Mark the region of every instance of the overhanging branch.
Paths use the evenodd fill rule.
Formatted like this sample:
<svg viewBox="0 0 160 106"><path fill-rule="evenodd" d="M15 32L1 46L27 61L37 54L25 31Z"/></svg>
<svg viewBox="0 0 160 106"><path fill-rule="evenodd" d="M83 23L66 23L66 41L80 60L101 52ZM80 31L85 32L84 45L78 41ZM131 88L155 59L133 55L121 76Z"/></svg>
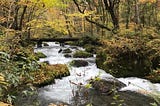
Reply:
<svg viewBox="0 0 160 106"><path fill-rule="evenodd" d="M88 16L85 16L85 18L88 22L92 23L101 28L103 28L109 31L111 31L113 30L104 25L96 22L92 20L89 19ZM73 0L73 1L75 4L77 8L80 13L85 14L84 12L85 10L86 9L82 10L81 10L77 2L75 1L77 0Z"/></svg>

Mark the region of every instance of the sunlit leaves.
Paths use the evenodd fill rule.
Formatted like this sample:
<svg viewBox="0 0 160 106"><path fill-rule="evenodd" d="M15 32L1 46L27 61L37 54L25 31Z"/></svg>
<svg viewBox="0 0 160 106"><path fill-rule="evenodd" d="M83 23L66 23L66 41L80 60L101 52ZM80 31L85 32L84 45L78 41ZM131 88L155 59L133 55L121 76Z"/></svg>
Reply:
<svg viewBox="0 0 160 106"><path fill-rule="evenodd" d="M155 0L139 0L140 3L155 3L157 1Z"/></svg>
<svg viewBox="0 0 160 106"><path fill-rule="evenodd" d="M31 0L32 2L36 3L40 3L44 6L42 7L49 7L47 8L52 7L62 7L62 8L67 6L61 1L63 0Z"/></svg>
<svg viewBox="0 0 160 106"><path fill-rule="evenodd" d="M6 88L7 84L6 79L5 81L4 75L0 73L0 87L2 87L2 86Z"/></svg>

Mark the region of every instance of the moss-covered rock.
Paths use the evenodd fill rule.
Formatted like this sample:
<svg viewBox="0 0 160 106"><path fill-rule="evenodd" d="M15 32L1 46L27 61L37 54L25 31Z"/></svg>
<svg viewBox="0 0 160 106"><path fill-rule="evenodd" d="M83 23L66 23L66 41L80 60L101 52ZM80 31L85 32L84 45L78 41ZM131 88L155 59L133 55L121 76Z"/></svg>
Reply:
<svg viewBox="0 0 160 106"><path fill-rule="evenodd" d="M86 58L93 57L93 54L83 51L76 51L73 55L74 58Z"/></svg>
<svg viewBox="0 0 160 106"><path fill-rule="evenodd" d="M157 68L160 68L160 39L154 39L152 40L148 42L147 41L147 46L151 49L148 49L148 56L152 63L152 67L155 71Z"/></svg>
<svg viewBox="0 0 160 106"><path fill-rule="evenodd" d="M108 93L103 93L100 88L96 89L91 88L87 89L89 88L81 88L81 90L77 91L79 95L76 95L74 98L76 102L80 106L87 106L89 104L93 105L94 103L94 106L142 106L140 105L145 106L151 106L151 103L155 103L158 104L154 106L159 106L159 104L151 97L138 93L131 91L114 91L115 89L112 90L113 93L107 92ZM107 85L106 87L108 87Z"/></svg>
<svg viewBox="0 0 160 106"><path fill-rule="evenodd" d="M41 64L40 67L41 68L37 71L31 73L31 77L32 76L34 80L32 81L28 81L34 84L32 85L39 86L44 86L49 84L54 83L54 79L57 78L62 78L62 77L70 75L69 70L67 66L62 64L49 65L45 64Z"/></svg>
<svg viewBox="0 0 160 106"><path fill-rule="evenodd" d="M84 67L88 65L88 62L84 60L73 60L70 64L71 66L78 67Z"/></svg>
<svg viewBox="0 0 160 106"><path fill-rule="evenodd" d="M94 106L131 106L142 106L140 105L148 106L152 105L149 103L155 103L159 106L159 104L157 101L160 99L157 99L159 95L157 93L156 95L149 92L147 92L144 90L140 90L138 94L138 92L130 91L121 91L120 89L125 87L127 85L120 81L115 78L111 77L101 78L100 77L97 77L90 79L88 84L84 86L81 86L81 88L77 90L77 91L79 95L77 95L72 99L76 100L76 103L78 103L78 106L87 106L87 104L94 104ZM82 101L84 102L81 102Z"/></svg>
<svg viewBox="0 0 160 106"><path fill-rule="evenodd" d="M46 58L47 56L41 52L37 52L36 54L35 52L36 59L39 60L39 58Z"/></svg>
<svg viewBox="0 0 160 106"><path fill-rule="evenodd" d="M68 48L63 50L62 49L62 53L71 53L72 51L72 50Z"/></svg>
<svg viewBox="0 0 160 106"><path fill-rule="evenodd" d="M113 93L113 89L118 90L126 86L126 85L115 78L110 77L110 78L101 79L99 78L92 79L91 78L90 83L95 90L97 90L101 93Z"/></svg>
<svg viewBox="0 0 160 106"><path fill-rule="evenodd" d="M148 50L151 49L147 46L145 41L141 41L143 40L137 38L133 39L123 38L118 38L120 39L115 39L109 40L104 42L104 47L97 53L96 62L96 63L98 67L103 69L107 72L111 74L116 77L143 77L147 75L151 72L151 68L152 64L151 61L148 56Z"/></svg>

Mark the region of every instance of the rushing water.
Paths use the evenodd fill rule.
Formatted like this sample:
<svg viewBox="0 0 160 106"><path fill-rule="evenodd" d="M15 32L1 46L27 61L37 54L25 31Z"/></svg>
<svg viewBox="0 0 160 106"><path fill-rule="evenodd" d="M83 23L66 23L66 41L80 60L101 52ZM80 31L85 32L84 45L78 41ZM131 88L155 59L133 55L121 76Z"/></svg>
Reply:
<svg viewBox="0 0 160 106"><path fill-rule="evenodd" d="M90 78L94 78L95 76L104 77L114 77L111 75L106 73L104 70L98 69L95 63L95 56L91 58L65 58L63 53L58 53L59 50L62 49L70 48L73 52L74 53L77 49L80 50L84 50L83 48L72 46L66 45L63 47L60 46L60 45L53 42L54 43L48 43L49 45L49 47L36 48L35 51L36 52L42 52L48 57L40 59L40 62L48 61L51 64L68 64L68 66L70 70L70 76L65 77L61 79L57 79L55 80L55 84L53 84L40 88L39 89L39 98L41 99L43 103L56 102L62 102L70 104L72 101L73 96L77 95L75 93L75 92L77 89L77 85L81 84L85 85ZM132 78L117 78L128 86L121 89L122 91L126 90L130 90L140 92L142 93L147 92L152 92L157 93L155 92L160 92L160 84L154 84L147 80L138 78L130 77ZM85 67L80 67L78 68L74 67L70 67L69 64L72 60L78 60L76 59L85 60L89 62L89 65Z"/></svg>

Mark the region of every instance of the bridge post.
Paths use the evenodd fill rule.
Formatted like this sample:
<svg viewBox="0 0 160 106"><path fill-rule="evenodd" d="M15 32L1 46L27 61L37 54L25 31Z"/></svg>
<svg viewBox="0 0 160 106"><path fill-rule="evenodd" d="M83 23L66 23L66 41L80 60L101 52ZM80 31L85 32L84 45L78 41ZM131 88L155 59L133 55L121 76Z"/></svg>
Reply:
<svg viewBox="0 0 160 106"><path fill-rule="evenodd" d="M42 41L38 41L37 44L38 49L40 47L42 47Z"/></svg>

